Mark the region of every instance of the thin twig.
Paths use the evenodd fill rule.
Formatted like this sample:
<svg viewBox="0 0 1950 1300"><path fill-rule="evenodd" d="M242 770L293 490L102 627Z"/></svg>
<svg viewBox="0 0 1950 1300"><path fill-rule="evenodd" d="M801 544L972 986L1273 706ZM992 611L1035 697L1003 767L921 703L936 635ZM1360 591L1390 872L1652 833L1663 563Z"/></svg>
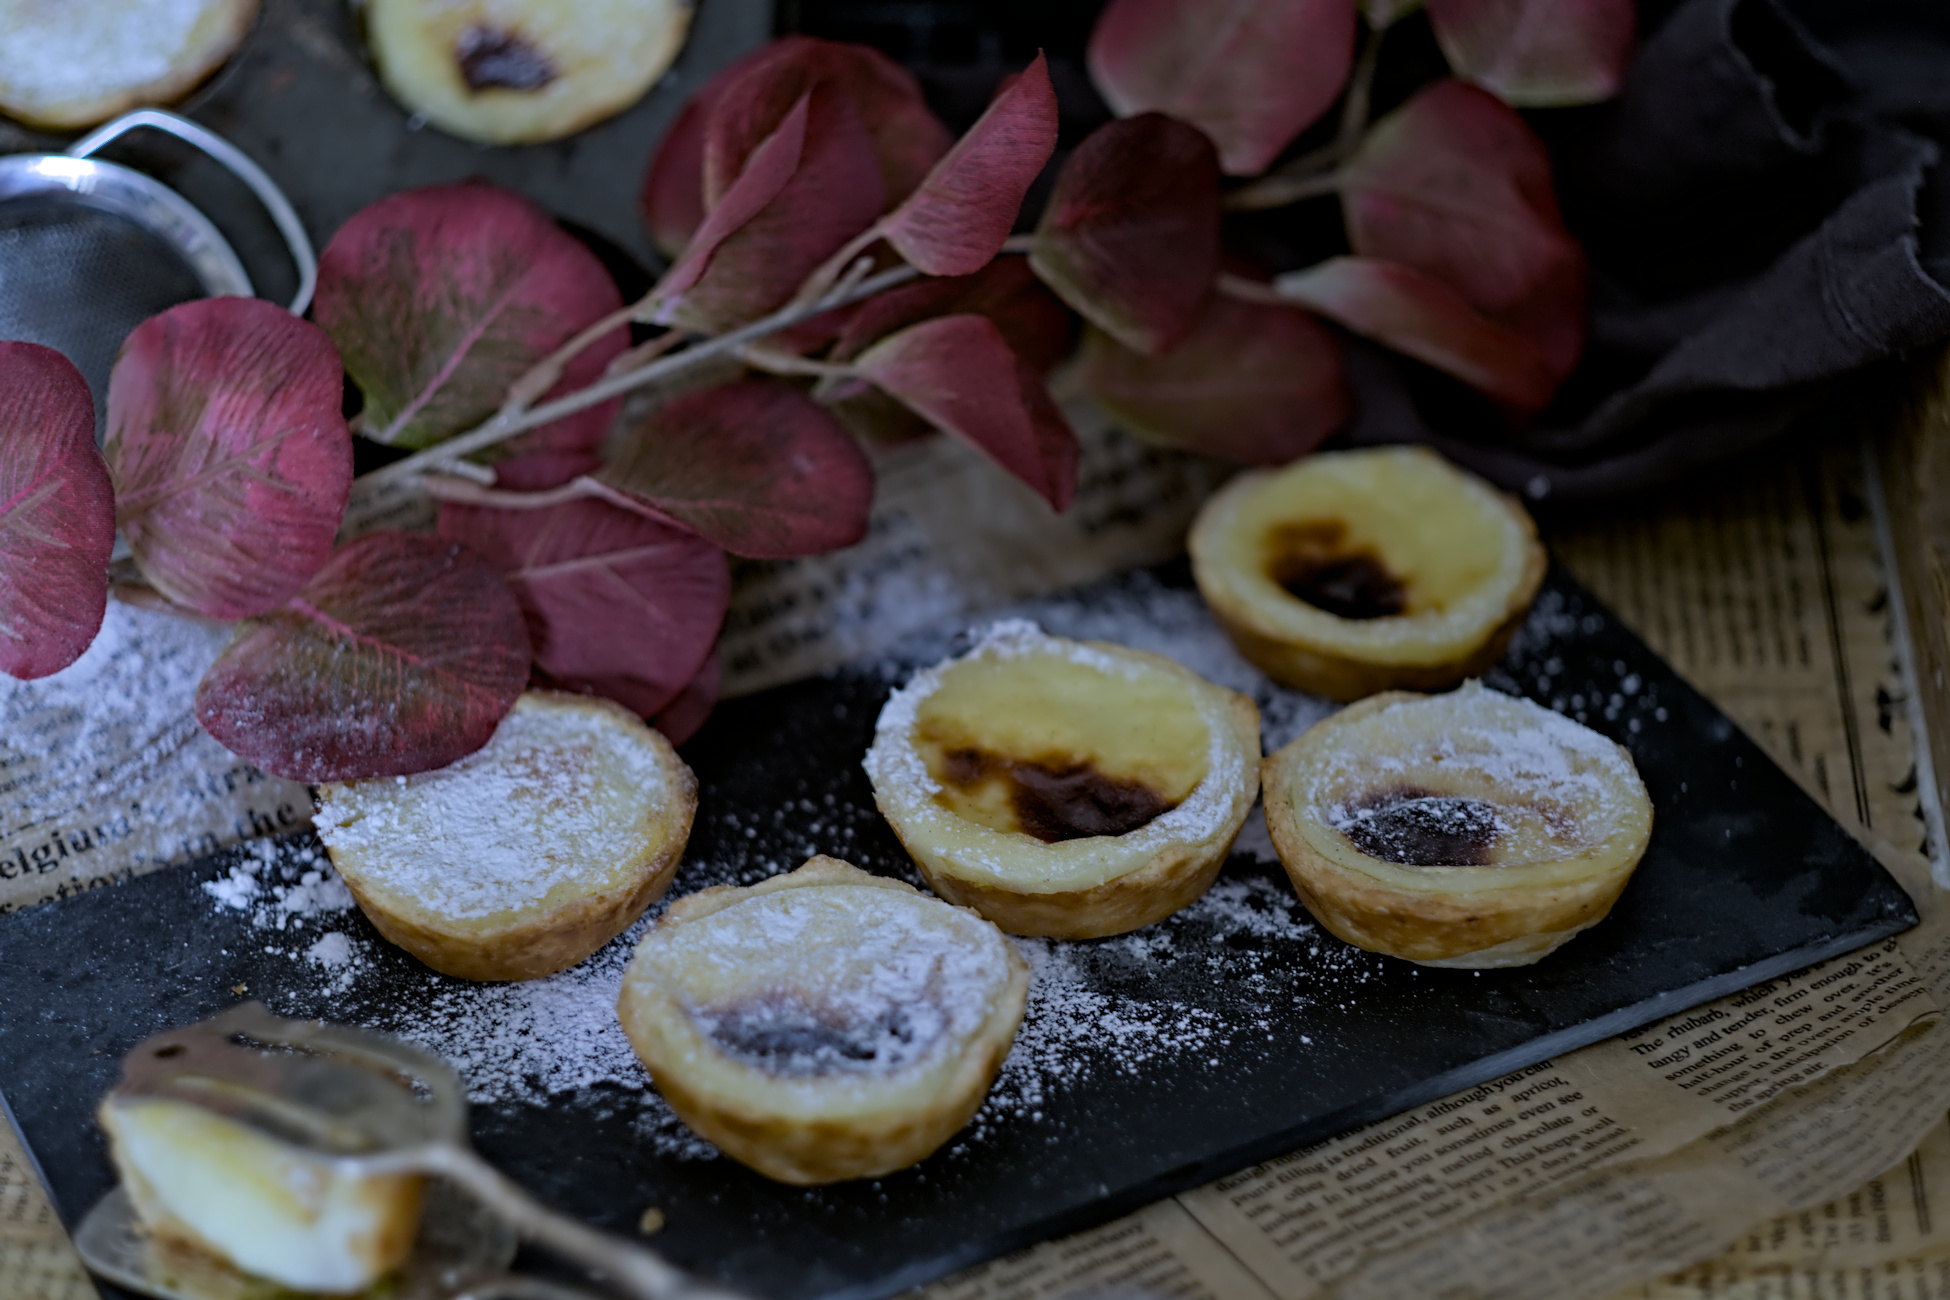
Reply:
<svg viewBox="0 0 1950 1300"><path fill-rule="evenodd" d="M1037 236L1035 232L1026 232L1010 235L1003 243L998 253L1002 254L1028 254L1033 252Z"/></svg>
<svg viewBox="0 0 1950 1300"><path fill-rule="evenodd" d="M605 377L580 390L522 412L492 418L481 426L360 477L360 482L372 487L439 469L533 429L538 428L641 387L680 374L706 360L735 353L748 344L824 312L859 301L919 277L919 271L903 265L861 280L842 293L838 288L812 303L790 303L765 317L633 370Z"/></svg>
<svg viewBox="0 0 1950 1300"><path fill-rule="evenodd" d="M842 364L820 361L758 346L749 346L739 350L738 357L748 365L771 374L796 376L850 378L858 373L854 367Z"/></svg>
<svg viewBox="0 0 1950 1300"><path fill-rule="evenodd" d="M670 329L663 334L642 344L629 349L612 359L605 368L605 376L627 373L639 368L660 357L688 337L685 331L678 329Z"/></svg>
<svg viewBox="0 0 1950 1300"><path fill-rule="evenodd" d="M844 245L809 275L793 299L794 303L812 301L827 295L835 287L843 272L851 272L869 248L883 237L882 224L876 222Z"/></svg>
<svg viewBox="0 0 1950 1300"><path fill-rule="evenodd" d="M578 333L533 367L513 384L499 414L515 415L525 410L560 382L569 362L599 339L618 328L628 326L640 304L632 303L612 312Z"/></svg>
<svg viewBox="0 0 1950 1300"><path fill-rule="evenodd" d="M1235 211L1255 211L1281 207L1307 199L1337 192L1343 180L1338 171L1308 176L1289 176L1274 174L1225 195L1224 208Z"/></svg>
<svg viewBox="0 0 1950 1300"><path fill-rule="evenodd" d="M1352 154L1368 124L1372 103L1372 90L1380 49L1388 27L1371 27L1364 40L1343 99L1342 115L1336 142L1344 157Z"/></svg>
<svg viewBox="0 0 1950 1300"><path fill-rule="evenodd" d="M1224 296L1248 302L1277 305L1293 305L1271 285L1227 272L1220 272L1214 287Z"/></svg>

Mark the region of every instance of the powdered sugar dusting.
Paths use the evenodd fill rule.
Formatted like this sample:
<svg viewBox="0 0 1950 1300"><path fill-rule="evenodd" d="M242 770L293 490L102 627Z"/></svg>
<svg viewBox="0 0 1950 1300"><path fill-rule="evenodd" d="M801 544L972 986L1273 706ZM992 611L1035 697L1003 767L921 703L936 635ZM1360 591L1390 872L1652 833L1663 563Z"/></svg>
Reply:
<svg viewBox="0 0 1950 1300"><path fill-rule="evenodd" d="M478 917L540 901L553 888L631 858L642 851L641 806L664 797L667 786L648 739L620 733L610 715L523 698L484 748L446 768L414 776L328 787L314 820L321 839L336 852L356 856L355 879L371 881L451 917Z"/></svg>
<svg viewBox="0 0 1950 1300"><path fill-rule="evenodd" d="M883 1080L929 1066L976 1034L1011 975L1003 940L992 928L931 898L866 886L785 890L748 897L717 913L657 931L639 956L635 979L645 997L674 996L695 1027L725 1053L783 1079L814 1080L823 1096L849 1079Z"/></svg>

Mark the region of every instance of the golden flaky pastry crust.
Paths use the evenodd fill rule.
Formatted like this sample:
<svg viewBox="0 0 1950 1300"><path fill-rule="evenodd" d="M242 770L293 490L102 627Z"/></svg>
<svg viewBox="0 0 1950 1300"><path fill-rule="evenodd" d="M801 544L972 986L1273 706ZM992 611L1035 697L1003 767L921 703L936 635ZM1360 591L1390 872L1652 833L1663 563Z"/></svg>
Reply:
<svg viewBox="0 0 1950 1300"><path fill-rule="evenodd" d="M637 101L672 64L684 42L692 16L691 0L369 0L365 21L368 38L384 84L409 109L456 136L491 144L535 143L561 138L609 117Z"/></svg>
<svg viewBox="0 0 1950 1300"><path fill-rule="evenodd" d="M1117 645L1049 637L1029 623L998 623L969 655L925 671L891 696L864 762L878 805L935 893L976 910L1011 933L1076 939L1124 933L1159 920L1200 897L1217 875L1258 791L1259 717L1252 700L1200 678L1171 659Z"/></svg>
<svg viewBox="0 0 1950 1300"><path fill-rule="evenodd" d="M1515 500L1421 447L1385 447L1314 455L1283 469L1243 473L1203 506L1188 539L1196 581L1210 609L1242 654L1276 680L1331 699L1354 700L1384 689L1442 690L1493 666L1524 617L1546 571L1546 557L1529 516Z"/></svg>
<svg viewBox="0 0 1950 1300"><path fill-rule="evenodd" d="M778 1181L806 1185L882 1175L921 1161L960 1129L979 1107L1011 1046L1026 1003L1028 972L1015 946L992 925L971 913L830 857L816 856L797 870L747 888L717 887L677 900L643 939L626 973L617 1009L623 1028L664 1098L685 1123L737 1160Z"/></svg>
<svg viewBox="0 0 1950 1300"><path fill-rule="evenodd" d="M1430 965L1478 968L1531 964L1603 918L1624 888L1649 842L1653 810L1629 754L1620 746L1545 708L1471 684L1444 696L1384 693L1321 722L1264 762L1265 811L1273 844L1306 907L1328 930L1356 946Z"/></svg>
<svg viewBox="0 0 1950 1300"><path fill-rule="evenodd" d="M0 0L0 112L42 128L62 130L91 126L139 105L167 104L187 94L232 56L257 17L258 0Z"/></svg>
<svg viewBox="0 0 1950 1300"><path fill-rule="evenodd" d="M580 961L622 931L665 892L682 856L696 810L696 779L666 739L619 705L592 697L532 691L522 696L485 748L449 767L411 777L328 784L319 788L316 824L334 863L362 910L383 935L442 973L478 980L520 980L546 975Z"/></svg>

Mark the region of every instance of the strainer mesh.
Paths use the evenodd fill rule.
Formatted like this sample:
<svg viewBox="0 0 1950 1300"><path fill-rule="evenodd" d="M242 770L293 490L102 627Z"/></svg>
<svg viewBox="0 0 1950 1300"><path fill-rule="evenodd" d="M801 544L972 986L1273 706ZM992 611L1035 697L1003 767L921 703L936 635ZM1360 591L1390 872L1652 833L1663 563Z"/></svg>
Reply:
<svg viewBox="0 0 1950 1300"><path fill-rule="evenodd" d="M102 435L109 375L122 342L141 321L172 305L205 295L191 268L168 245L131 220L72 201L37 198L0 202L0 339L35 341L58 349L78 366L96 398L98 442Z"/></svg>

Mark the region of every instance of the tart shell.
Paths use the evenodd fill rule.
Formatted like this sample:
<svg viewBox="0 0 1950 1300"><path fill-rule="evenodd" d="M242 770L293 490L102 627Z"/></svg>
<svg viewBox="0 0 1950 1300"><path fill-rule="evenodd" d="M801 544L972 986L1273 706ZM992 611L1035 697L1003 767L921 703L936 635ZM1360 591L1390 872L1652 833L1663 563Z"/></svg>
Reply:
<svg viewBox="0 0 1950 1300"><path fill-rule="evenodd" d="M1431 966L1482 969L1532 964L1605 917L1624 890L1649 840L1653 812L1626 751L1591 734L1620 754L1633 798L1593 863L1568 870L1564 865L1406 867L1367 857L1312 816L1295 793L1324 749L1349 727L1392 707L1432 698L1392 691L1365 700L1320 723L1264 762L1265 809L1271 840L1302 902L1325 929L1355 946Z"/></svg>
<svg viewBox="0 0 1950 1300"><path fill-rule="evenodd" d="M958 1132L978 1110L1011 1047L1026 1004L1029 970L1015 947L987 923L896 880L879 877L822 854L792 872L747 888L716 886L674 902L639 946L619 995L618 1012L624 1030L664 1099L686 1124L736 1160L777 1181L803 1186L878 1176L916 1164ZM887 892L911 909L911 899L954 915L957 929L979 926L991 940L1000 977L965 1044L942 1061L921 1064L913 1078L883 1078L848 1087L827 1102L715 1049L684 1011L674 990L663 988L650 953L671 933L768 894L810 889Z"/></svg>

